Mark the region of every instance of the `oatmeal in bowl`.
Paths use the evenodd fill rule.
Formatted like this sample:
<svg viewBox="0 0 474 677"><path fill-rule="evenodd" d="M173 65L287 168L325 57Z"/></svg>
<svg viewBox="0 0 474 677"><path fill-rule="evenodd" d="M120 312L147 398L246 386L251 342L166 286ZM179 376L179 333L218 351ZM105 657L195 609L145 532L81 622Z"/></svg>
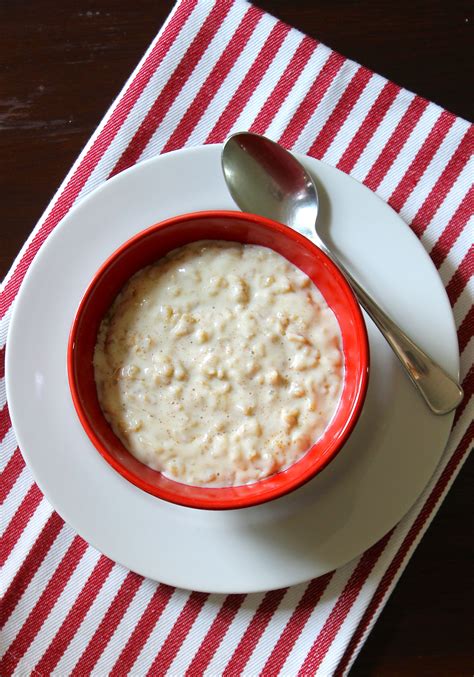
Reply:
<svg viewBox="0 0 474 677"><path fill-rule="evenodd" d="M160 498L192 507L216 509L245 507L276 498L301 485L322 469L341 447L355 423L365 395L368 364L367 336L359 307L344 279L327 257L308 240L288 228L261 217L235 212L207 212L180 216L141 232L111 256L94 278L83 299L72 328L68 358L68 372L74 404L87 434L104 458L129 481Z"/></svg>

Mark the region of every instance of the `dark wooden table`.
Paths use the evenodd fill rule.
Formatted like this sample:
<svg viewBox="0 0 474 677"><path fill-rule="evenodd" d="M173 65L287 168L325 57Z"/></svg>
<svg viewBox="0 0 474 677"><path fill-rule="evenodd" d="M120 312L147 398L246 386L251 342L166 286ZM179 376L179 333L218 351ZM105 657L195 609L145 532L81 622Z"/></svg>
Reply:
<svg viewBox="0 0 474 677"><path fill-rule="evenodd" d="M172 0L61 0L17 0L0 4L0 273L2 277L64 176L172 7ZM472 631L472 532L467 525L472 513L473 459L463 470L397 586L353 668L351 675L455 677L474 674ZM255 3L335 49L467 119L473 118L472 75L473 11L469 0L259 0Z"/></svg>

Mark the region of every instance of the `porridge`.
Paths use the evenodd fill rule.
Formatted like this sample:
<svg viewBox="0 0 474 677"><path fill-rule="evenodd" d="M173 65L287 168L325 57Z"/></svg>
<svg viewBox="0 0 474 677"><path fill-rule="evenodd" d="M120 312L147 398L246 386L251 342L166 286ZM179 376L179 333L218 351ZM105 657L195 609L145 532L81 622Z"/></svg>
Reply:
<svg viewBox="0 0 474 677"><path fill-rule="evenodd" d="M156 263L139 271L126 283L101 324L94 356L94 368L100 406L116 435L137 459L168 477L187 484L206 486L226 486L248 484L273 474L295 463L325 431L337 408L344 379L340 329L334 315L311 280L282 256L267 247L220 241L200 241L176 249Z"/></svg>

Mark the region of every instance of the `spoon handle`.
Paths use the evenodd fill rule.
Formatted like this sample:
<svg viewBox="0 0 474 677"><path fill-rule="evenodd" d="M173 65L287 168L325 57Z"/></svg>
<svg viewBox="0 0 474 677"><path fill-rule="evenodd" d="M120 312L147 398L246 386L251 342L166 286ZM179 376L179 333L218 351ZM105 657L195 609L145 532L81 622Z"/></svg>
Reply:
<svg viewBox="0 0 474 677"><path fill-rule="evenodd" d="M414 385L419 391L432 411L439 415L448 413L457 407L463 398L463 390L455 380L406 335L404 331L389 317L351 275L338 260L334 262L341 270L357 296L359 301L377 326L405 368Z"/></svg>

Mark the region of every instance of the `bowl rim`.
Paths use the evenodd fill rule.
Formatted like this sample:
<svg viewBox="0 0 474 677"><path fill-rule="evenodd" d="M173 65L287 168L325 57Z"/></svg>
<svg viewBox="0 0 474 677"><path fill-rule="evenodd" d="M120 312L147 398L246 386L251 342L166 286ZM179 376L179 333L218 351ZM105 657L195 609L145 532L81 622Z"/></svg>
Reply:
<svg viewBox="0 0 474 677"><path fill-rule="evenodd" d="M83 428L95 448L110 466L136 487L162 500L186 507L208 510L218 510L239 509L262 504L283 496L297 489L316 476L337 456L352 432L360 416L367 392L370 362L370 354L367 330L360 306L351 287L342 273L333 261L317 245L297 231L285 225L262 216L236 210L221 210L213 209L196 211L174 216L156 223L140 231L124 242L101 264L88 284L75 313L69 334L67 349L67 374L69 387L74 407ZM83 406L76 377L75 360L75 346L79 325L84 311L100 280L115 260L122 256L133 244L164 227L171 227L184 221L217 217L230 218L237 217L245 221L263 226L295 241L307 250L316 250L348 293L351 300L356 320L356 330L360 347L360 359L361 365L356 392L352 400L349 414L337 438L337 443L331 453L323 454L308 467L304 467L298 477L289 482L281 482L262 497L251 493L230 499L216 498L211 501L197 498L200 491L212 489L216 491L237 488L232 486L216 487L201 487L169 480L177 484L183 484L194 492L194 496L178 497L170 491L154 487L130 471L116 459L96 433L93 425ZM252 487L280 474L276 473L271 476L250 484L238 486Z"/></svg>

